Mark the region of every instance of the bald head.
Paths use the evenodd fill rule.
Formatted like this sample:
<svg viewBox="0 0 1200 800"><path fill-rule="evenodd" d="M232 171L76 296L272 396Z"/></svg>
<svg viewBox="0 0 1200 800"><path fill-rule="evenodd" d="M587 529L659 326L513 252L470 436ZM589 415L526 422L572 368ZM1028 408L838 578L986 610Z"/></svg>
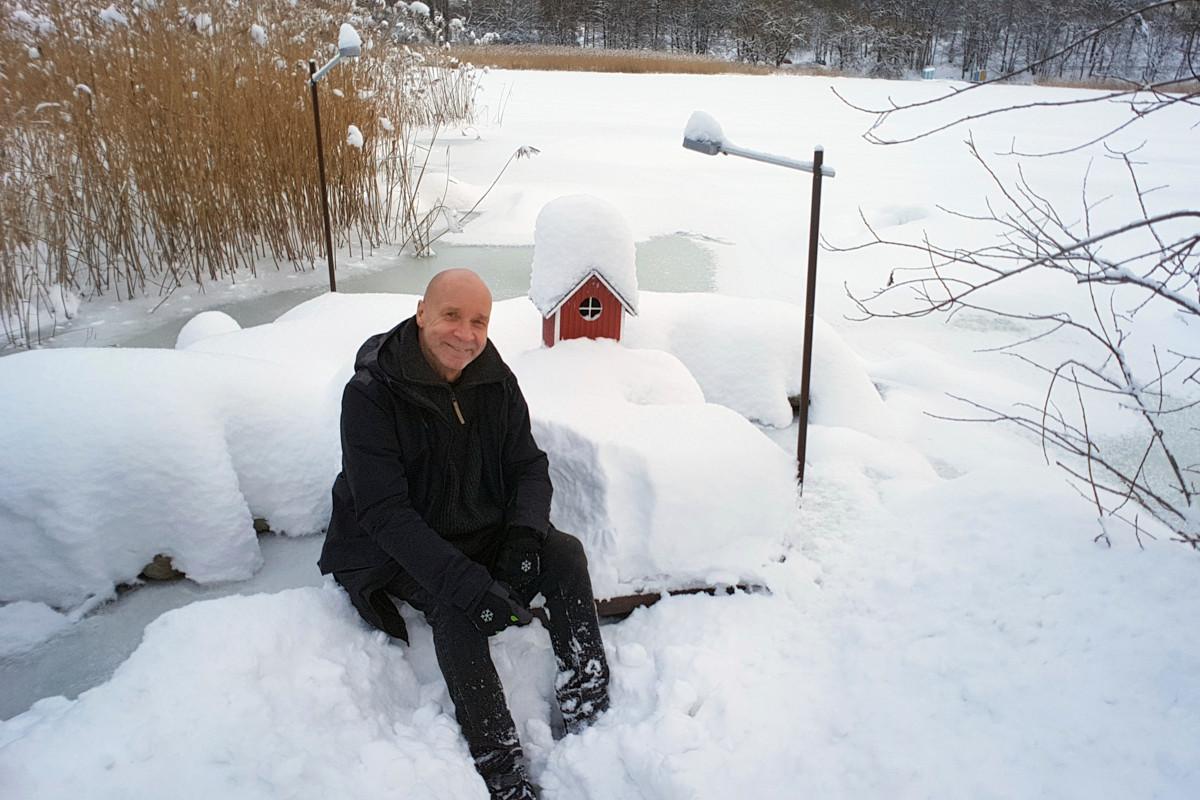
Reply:
<svg viewBox="0 0 1200 800"><path fill-rule="evenodd" d="M491 293L484 281L473 271L463 268L446 269L436 274L427 285L424 295L424 302L435 302L448 295L458 297L469 295L473 295L477 298L485 298L490 310L491 298Z"/></svg>
<svg viewBox="0 0 1200 800"><path fill-rule="evenodd" d="M492 302L490 290L477 274L468 269L450 269L439 273L431 279L417 308L416 322L420 330L419 338L422 352L430 365L445 381L452 383L457 381L465 367L481 353L486 345L488 325L490 321Z"/></svg>

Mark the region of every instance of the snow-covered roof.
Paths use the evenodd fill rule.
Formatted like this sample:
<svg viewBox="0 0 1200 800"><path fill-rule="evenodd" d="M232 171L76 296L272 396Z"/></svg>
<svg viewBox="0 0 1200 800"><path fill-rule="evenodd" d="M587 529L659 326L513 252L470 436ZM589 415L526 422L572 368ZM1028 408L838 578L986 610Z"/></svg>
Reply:
<svg viewBox="0 0 1200 800"><path fill-rule="evenodd" d="M636 314L638 293L634 241L629 226L620 212L611 204L590 195L572 195L558 198L548 203L539 214L535 224L535 245L529 297L544 317L550 316L593 272L601 278L630 312Z"/></svg>

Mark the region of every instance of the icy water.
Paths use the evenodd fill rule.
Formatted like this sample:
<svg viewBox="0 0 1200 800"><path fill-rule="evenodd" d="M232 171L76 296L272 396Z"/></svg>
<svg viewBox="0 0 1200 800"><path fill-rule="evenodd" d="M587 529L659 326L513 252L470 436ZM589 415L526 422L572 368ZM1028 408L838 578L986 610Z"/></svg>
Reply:
<svg viewBox="0 0 1200 800"><path fill-rule="evenodd" d="M468 267L479 273L489 285L496 301L525 295L529 290L533 252L533 246L478 246L441 244L436 247L436 255L428 258L395 257L385 269L355 272L339 267L337 290L346 293L390 293L421 294L430 279L439 271L453 267ZM649 291L670 292L712 292L716 287L715 260L711 251L687 234L680 233L636 243L636 259L639 288ZM215 306L208 309L226 312L243 327L271 322L288 310L327 291L324 283ZM192 315L188 313L121 341L121 347L172 347L180 329Z"/></svg>

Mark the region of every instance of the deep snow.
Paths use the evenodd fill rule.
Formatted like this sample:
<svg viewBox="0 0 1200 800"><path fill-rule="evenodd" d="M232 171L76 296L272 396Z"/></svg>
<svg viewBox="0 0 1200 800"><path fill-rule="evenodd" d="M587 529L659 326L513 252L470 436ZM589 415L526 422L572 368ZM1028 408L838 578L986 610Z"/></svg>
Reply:
<svg viewBox="0 0 1200 800"><path fill-rule="evenodd" d="M1041 457L1037 445L999 426L950 424L926 414L962 412L947 391L1002 403L1039 397L1040 378L1010 359L975 352L1029 332L977 316L852 325L843 286L878 287L901 258L861 251L821 254L813 418L805 493L796 529L783 535L784 560L761 565L772 594L675 598L603 629L613 669L614 707L595 728L557 743L549 736L549 643L538 627L504 633L493 648L537 780L553 798L884 797L1193 797L1200 780L1191 745L1200 737L1200 646L1189 633L1198 613L1195 554L1171 542L1116 535L1104 546L1090 508ZM795 371L796 321L775 303L802 298L807 186L796 174L734 159L707 160L678 146L691 111L708 110L739 145L801 157L819 142L838 177L826 182L823 233L839 245L864 239L858 211L877 229L913 240L983 235L937 205L980 210L986 188L954 132L903 147L871 148L857 137L871 123L830 97L830 84L862 102L927 97L946 85L787 77L629 76L492 72L486 79L478 135L447 142L461 191L488 186L496 166L518 145L535 144L543 154L512 169L455 243L530 244L538 211L551 199L580 191L602 197L621 211L637 240L686 230L709 238L719 294L756 298L733 313L716 298L642 295L627 345L670 352L653 382L606 384L614 414L631 402L630 385L688 408L682 367L707 400L760 423L786 425ZM424 624L410 616L413 646L394 645L361 626L340 594L326 585L283 591L192 603L149 624L142 647L109 680L71 700L49 698L0 725L0 784L22 797L141 795L169 786L179 796L292 797L355 796L484 797L458 738ZM327 314L350 342L387 325L337 296L309 303L274 324L197 340L178 356L232 359L222 340L258 369L336 383L348 357L343 343L304 333ZM1133 124L1114 144L1137 144L1159 208L1187 207L1200 180L1191 117L1176 108ZM1060 147L1130 111L1108 103L1061 112L1037 111L976 122L970 132L983 152ZM1122 167L1092 150L1026 167L1041 191L1067 206L1078 202L1080 179L1091 158L1090 191L1117 198L1097 208L1097 224L1129 214ZM535 351L540 321L527 299L493 334L506 353L529 351L531 374L560 355ZM945 114L1018 100L1083 96L1080 91L991 86L919 118L930 126ZM6 430L37 466L34 447L87 408L87 398L56 400L48 390L35 399L54 404L27 441ZM1048 280L1021 290L1031 304L1070 303L1069 287ZM241 437L221 433L228 419L272 418L273 407L210 418L212 436L237 451ZM126 447L97 416L93 464ZM1157 342L1190 342L1185 324L1170 314L1154 322ZM758 513L755 487L727 500L728 513ZM145 588L77 624L122 613ZM172 384L216 380L188 367ZM279 548L280 558L312 559L312 548ZM786 455L796 431L768 432ZM68 629L42 647L48 651L74 640ZM315 579L298 561L295 585ZM610 354L601 346L587 360L601 366ZM1122 418L1103 420L1119 438ZM37 651L18 658L36 670Z"/></svg>

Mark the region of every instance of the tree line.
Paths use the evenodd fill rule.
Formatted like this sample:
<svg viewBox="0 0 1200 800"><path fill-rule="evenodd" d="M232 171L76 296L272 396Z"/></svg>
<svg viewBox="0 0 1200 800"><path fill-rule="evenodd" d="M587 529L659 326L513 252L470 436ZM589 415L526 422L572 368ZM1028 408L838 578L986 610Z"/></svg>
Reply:
<svg viewBox="0 0 1200 800"><path fill-rule="evenodd" d="M1200 58L1200 2L1193 0L1153 4L1123 0L1066 0L1049 4L1043 0L441 0L434 4L434 15L462 20L457 36L483 38L502 43L534 43L622 49L675 50L778 65L797 60L868 75L892 78L926 66L955 65L963 78L1008 72L1062 50L1062 54L1038 66L1037 74L1064 80L1125 79L1139 81L1193 78ZM1124 20L1092 37L1087 35L1124 16Z"/></svg>

